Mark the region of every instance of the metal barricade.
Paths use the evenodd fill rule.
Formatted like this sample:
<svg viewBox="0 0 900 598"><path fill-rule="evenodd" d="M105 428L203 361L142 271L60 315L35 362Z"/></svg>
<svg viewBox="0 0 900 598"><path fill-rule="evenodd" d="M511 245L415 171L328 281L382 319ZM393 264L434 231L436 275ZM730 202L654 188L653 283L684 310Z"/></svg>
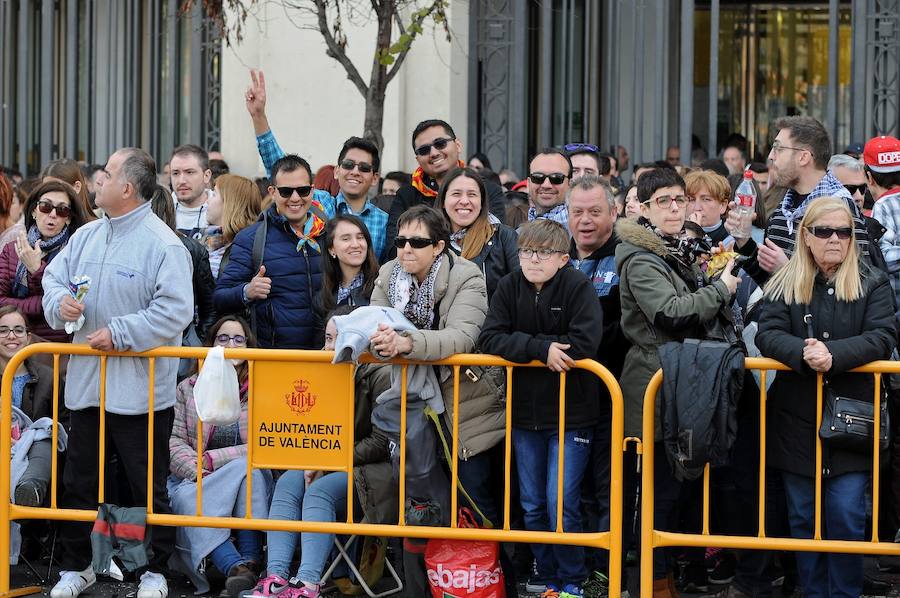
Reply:
<svg viewBox="0 0 900 598"><path fill-rule="evenodd" d="M710 533L709 519L710 487L710 466L706 465L703 476L702 531L698 534L664 531L656 529L654 519L655 404L663 379L662 370L657 371L649 383L644 396L642 435L643 467L642 475L640 596L652 596L653 552L655 548L676 547L714 547L740 549L878 554L900 555L900 544L880 541L878 535L880 472L880 451L878 434L874 434L873 447L872 494L872 533L869 541L826 540L822 538L821 527L822 503L822 444L817 432L815 442L815 484L814 533L812 539L805 539L767 536L765 523L766 455L766 424L767 372L772 371L789 371L790 368L772 359L760 358L746 358L745 369L760 370L759 432L760 452L758 483L758 532L756 536L716 535ZM876 361L852 370L858 373L874 374L874 430L880 430L880 414L882 374L900 374L900 361ZM816 411L816 431L821 427L823 394L823 376L820 372L817 376Z"/></svg>
<svg viewBox="0 0 900 598"><path fill-rule="evenodd" d="M460 354L428 365L451 366L453 373L453 395L451 489L458 488L459 472L458 453L460 368L468 366L498 366L506 369L506 415L503 529L459 529L454 515L449 528L407 525L404 507L406 459L407 367L418 362L395 360L388 363L402 366L399 511L397 525L354 523L353 501L347 501L347 516L344 522L317 522L255 519L252 514L252 470L257 469L310 469L347 472L349 497L353 492L353 364L331 364L333 352L268 349L225 349L225 359L247 359L249 376L246 517L212 517L202 515L202 453L198 453L197 515L153 513L153 451L147 450L147 525L202 527L272 531L313 532L334 534L577 545L609 550L610 596L620 596L622 546L622 493L623 403L621 389L611 372L593 360L579 360L575 367L592 373L605 384L611 398L610 531L578 533L563 530L563 475L558 476L557 526L555 531L540 532L510 529L510 481L513 367L546 367L543 363L516 364L490 355ZM307 367L326 380L316 380L345 395L348 372L351 384L341 416L344 420L341 439L349 445L348 458L311 462L271 463L268 448L276 445L269 436L264 441L253 422L272 406L268 392L260 393L260 388L282 375ZM106 417L106 380L108 360L131 357L146 359L149 382L148 447L153 443L155 370L158 358L204 359L207 347L162 347L142 353L101 353L86 346L61 343L39 343L25 347L8 362L2 384L2 429L11 429L13 373L28 356L52 355L54 372L52 445L56 446L58 435L60 355L94 356L100 359L98 504L104 501ZM58 452L54 449L48 507L24 507L10 503L10 468L11 438L9 432L0 434L0 450L5 457L0 472L0 597L22 596L41 590L33 587L9 590L10 521L33 519L92 522L97 517L97 511L60 508L57 503ZM292 409L311 408L315 401L308 388L309 380L296 381L296 390L282 395ZM564 471L565 390L566 372L560 373L558 472ZM451 513L457 513L458 492L451 491ZM203 438L202 422L197 422L197 437ZM364 355L364 362L383 363Z"/></svg>

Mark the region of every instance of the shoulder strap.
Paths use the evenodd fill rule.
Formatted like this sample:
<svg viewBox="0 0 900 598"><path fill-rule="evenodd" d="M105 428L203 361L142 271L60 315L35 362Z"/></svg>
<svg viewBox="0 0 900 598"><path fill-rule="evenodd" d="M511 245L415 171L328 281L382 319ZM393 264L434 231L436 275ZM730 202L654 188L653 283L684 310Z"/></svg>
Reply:
<svg viewBox="0 0 900 598"><path fill-rule="evenodd" d="M252 275L256 274L263 263L265 247L267 236L268 220L267 215L263 212L261 224L257 229L254 238L251 257L252 267ZM251 304L249 307L251 329L255 336L258 332L257 309Z"/></svg>

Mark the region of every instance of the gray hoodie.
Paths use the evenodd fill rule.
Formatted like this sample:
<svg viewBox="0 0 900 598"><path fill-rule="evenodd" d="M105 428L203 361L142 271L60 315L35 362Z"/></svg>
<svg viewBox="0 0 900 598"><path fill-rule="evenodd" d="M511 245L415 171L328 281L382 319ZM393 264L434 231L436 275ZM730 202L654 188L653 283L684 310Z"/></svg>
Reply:
<svg viewBox="0 0 900 598"><path fill-rule="evenodd" d="M86 335L108 326L115 350L140 352L161 346L181 346L182 332L191 322L193 315L192 265L188 251L168 226L152 213L148 202L123 216L115 218L104 217L81 227L47 268L43 277L43 307L48 324L56 330L64 327L59 308L60 300L69 293L68 283L73 278L84 274L92 278L91 286L85 297L84 326L74 334L73 343L86 343ZM149 367L147 358L111 358L107 360L106 410L111 413L126 415L146 414L148 410ZM73 356L68 367L64 404L72 411L99 406L100 361L97 357ZM178 360L157 358L155 370L155 410L174 406Z"/></svg>

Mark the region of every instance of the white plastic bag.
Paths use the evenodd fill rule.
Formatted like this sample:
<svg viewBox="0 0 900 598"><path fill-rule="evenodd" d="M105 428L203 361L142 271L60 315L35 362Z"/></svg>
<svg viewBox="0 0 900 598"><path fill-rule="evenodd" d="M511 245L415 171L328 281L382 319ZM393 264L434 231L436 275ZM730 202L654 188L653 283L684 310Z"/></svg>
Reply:
<svg viewBox="0 0 900 598"><path fill-rule="evenodd" d="M221 426L231 425L239 420L241 413L241 406L238 381L236 369L231 362L224 359L224 347L216 346L209 350L194 388L194 399L198 415L203 424Z"/></svg>

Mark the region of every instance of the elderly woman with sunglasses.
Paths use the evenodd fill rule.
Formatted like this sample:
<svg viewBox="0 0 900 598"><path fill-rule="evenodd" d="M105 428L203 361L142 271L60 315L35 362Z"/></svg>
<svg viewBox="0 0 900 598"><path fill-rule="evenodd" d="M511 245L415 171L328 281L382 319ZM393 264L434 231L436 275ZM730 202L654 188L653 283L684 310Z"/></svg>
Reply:
<svg viewBox="0 0 900 598"><path fill-rule="evenodd" d="M695 262L696 242L685 235L684 228L688 205L684 181L676 172L666 169L652 169L642 174L636 188L641 214L637 220L621 219L616 223L616 233L621 242L616 251L616 265L619 272L622 315L621 321L622 331L632 345L626 356L621 381L624 398L626 436L641 437L644 393L650 379L660 367L658 348L670 341L706 337L706 325L716 322L720 312L732 299L741 280L730 273L733 266L730 262L718 280L708 282ZM665 458L656 460L655 514L658 522L664 527L677 502L680 486L673 476ZM654 558L654 596L668 596L667 582L668 566L664 558ZM662 442L657 445L657 454L663 455Z"/></svg>
<svg viewBox="0 0 900 598"><path fill-rule="evenodd" d="M817 373L825 373L828 387L837 396L872 402L875 382L871 374L848 374L849 370L875 360L889 359L896 342L892 288L886 275L860 261L854 233L854 221L845 198L820 198L811 203L798 229L796 251L786 265L776 272L766 285L756 343L763 355L787 364L792 371L779 372L771 388L768 401L768 466L780 470L784 484L791 535L800 538L813 537L815 504L816 381ZM863 541L866 527L866 492L873 460L871 440L859 451L822 441L822 538ZM863 555L806 553L796 553L800 580L805 596L860 596L863 585Z"/></svg>
<svg viewBox="0 0 900 598"><path fill-rule="evenodd" d="M7 244L0 252L0 306L15 305L28 319L30 328L34 334L46 340L59 341L68 341L71 337L62 330L54 330L46 323L42 306L42 278L46 267L67 243L71 235L88 220L74 187L62 181L50 180L41 184L30 194L24 209L25 229L16 240Z"/></svg>

